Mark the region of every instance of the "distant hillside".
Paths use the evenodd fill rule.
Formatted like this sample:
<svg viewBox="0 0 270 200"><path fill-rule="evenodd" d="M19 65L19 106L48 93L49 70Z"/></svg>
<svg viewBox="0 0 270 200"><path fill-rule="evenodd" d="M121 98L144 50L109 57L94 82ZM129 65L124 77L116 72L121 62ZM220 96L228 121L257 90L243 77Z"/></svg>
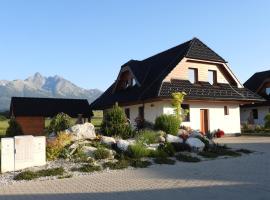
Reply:
<svg viewBox="0 0 270 200"><path fill-rule="evenodd" d="M32 76L24 80L14 80L12 81L0 80L0 111L4 111L9 110L10 102L12 96L27 97L46 97L69 98L77 98L88 99L89 103L93 101L103 93L99 89L84 89L79 87L67 80L59 76L55 76L45 77L40 74L41 73L37 73Z"/></svg>

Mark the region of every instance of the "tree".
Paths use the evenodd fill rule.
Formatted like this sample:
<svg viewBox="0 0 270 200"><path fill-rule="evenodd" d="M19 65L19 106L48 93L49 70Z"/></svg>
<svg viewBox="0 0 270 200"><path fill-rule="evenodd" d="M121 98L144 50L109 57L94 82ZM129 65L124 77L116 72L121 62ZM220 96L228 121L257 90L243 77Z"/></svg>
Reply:
<svg viewBox="0 0 270 200"><path fill-rule="evenodd" d="M53 133L57 134L58 134L58 133L67 129L71 127L71 116L70 118L67 114L63 113L60 113L58 114L54 117L53 118L48 128L49 133L55 132Z"/></svg>
<svg viewBox="0 0 270 200"><path fill-rule="evenodd" d="M182 116L187 114L188 113L184 113L188 111L183 111L181 106L184 100L184 98L186 95L186 93L184 92L174 92L176 93L172 93L172 105L174 108L175 115L177 119L178 119L180 124L181 124L182 120Z"/></svg>
<svg viewBox="0 0 270 200"><path fill-rule="evenodd" d="M6 131L6 136L9 137L13 137L18 135L22 135L23 133L22 129L20 125L15 119L13 116L9 121L9 126Z"/></svg>

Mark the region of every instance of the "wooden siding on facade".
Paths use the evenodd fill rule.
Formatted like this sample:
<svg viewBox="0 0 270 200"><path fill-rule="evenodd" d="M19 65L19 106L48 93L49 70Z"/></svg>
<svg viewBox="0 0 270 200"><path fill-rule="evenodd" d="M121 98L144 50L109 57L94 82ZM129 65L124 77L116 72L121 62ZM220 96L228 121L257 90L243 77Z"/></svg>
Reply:
<svg viewBox="0 0 270 200"><path fill-rule="evenodd" d="M44 135L45 123L45 117L36 116L34 117L22 116L18 117L20 116L16 117L16 121L21 125L24 135L32 135L37 136Z"/></svg>

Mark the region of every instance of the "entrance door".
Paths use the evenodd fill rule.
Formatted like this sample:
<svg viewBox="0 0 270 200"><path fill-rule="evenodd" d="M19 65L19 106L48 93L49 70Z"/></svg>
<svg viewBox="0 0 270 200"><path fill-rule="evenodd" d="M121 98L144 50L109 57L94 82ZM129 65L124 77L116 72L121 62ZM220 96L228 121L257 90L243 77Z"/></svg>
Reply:
<svg viewBox="0 0 270 200"><path fill-rule="evenodd" d="M209 113L208 109L201 109L200 111L200 115L201 131L204 135L205 134L209 131Z"/></svg>

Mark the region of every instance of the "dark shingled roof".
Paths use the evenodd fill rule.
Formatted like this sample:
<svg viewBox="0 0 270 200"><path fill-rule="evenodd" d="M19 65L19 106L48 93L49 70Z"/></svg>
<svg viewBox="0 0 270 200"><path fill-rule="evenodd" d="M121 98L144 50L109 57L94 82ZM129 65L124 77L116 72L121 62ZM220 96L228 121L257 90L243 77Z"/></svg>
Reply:
<svg viewBox="0 0 270 200"><path fill-rule="evenodd" d="M251 76L244 84L244 86L254 92L258 91L257 90L263 83L266 79L270 79L270 70L266 71L260 72L258 72Z"/></svg>
<svg viewBox="0 0 270 200"><path fill-rule="evenodd" d="M51 98L41 98L21 97L12 97L11 101L10 110L10 114L16 116L35 116L52 117L62 112L67 114L71 117L78 117L78 114L82 114L84 118L88 118L92 116L92 112L90 108L90 106L87 100L85 99L73 99Z"/></svg>
<svg viewBox="0 0 270 200"><path fill-rule="evenodd" d="M240 89L238 87L236 91L240 90L241 95L234 91L236 88L232 88L228 85L219 85L219 89L208 85L207 86L203 85L199 86L200 90L189 82L179 82L176 88L175 83L161 83L165 78L184 57L196 59L226 63L226 61L203 43L198 38L193 38L193 39L177 46L160 53L141 61L135 60L131 60L124 64L121 68L128 66L136 78L139 83L139 86L137 85L128 89L114 92L116 82L111 85L99 98L90 105L93 110L103 109L111 106L116 103L114 102L123 103L142 101L153 98L170 96L167 91L173 90L174 91L182 91L182 89L193 88L187 97L202 98L200 97L215 99L229 99L252 100L250 99L262 100L259 96L245 89L246 88ZM221 87L224 88L222 94L212 91L206 95L200 95L201 91L209 90L214 90L216 91L221 89Z"/></svg>

